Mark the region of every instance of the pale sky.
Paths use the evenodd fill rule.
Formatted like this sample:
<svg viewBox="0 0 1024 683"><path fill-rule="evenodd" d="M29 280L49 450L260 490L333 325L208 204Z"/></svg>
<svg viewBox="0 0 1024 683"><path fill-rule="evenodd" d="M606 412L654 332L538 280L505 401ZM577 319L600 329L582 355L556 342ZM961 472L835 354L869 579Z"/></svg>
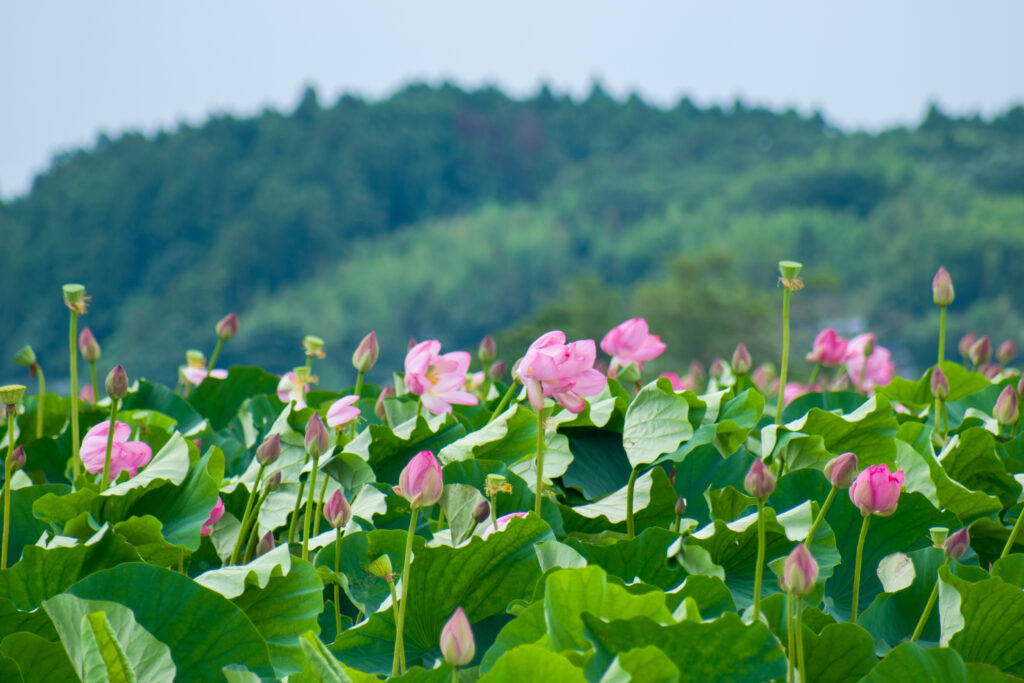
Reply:
<svg viewBox="0 0 1024 683"><path fill-rule="evenodd" d="M514 95L530 95L545 81L556 91L584 95L596 77L616 96L636 91L650 101L669 106L685 94L701 104L730 103L736 98L781 109L792 106L805 113L818 107L833 124L874 130L897 124L916 125L931 100L950 112L992 115L1024 100L1024 2L1005 0L975 2L931 1L730 0L696 2L519 0L513 4L478 1L399 2L392 0L271 2L267 0L183 0L174 3L107 0L96 3L38 0L8 3L0 12L0 196L7 198L27 192L34 174L46 168L54 152L94 143L97 133L174 128L180 121L201 122L209 112L256 113L266 106L291 110L305 84L315 85L325 106L345 92L379 98L412 80L450 80L469 87L493 82Z"/></svg>

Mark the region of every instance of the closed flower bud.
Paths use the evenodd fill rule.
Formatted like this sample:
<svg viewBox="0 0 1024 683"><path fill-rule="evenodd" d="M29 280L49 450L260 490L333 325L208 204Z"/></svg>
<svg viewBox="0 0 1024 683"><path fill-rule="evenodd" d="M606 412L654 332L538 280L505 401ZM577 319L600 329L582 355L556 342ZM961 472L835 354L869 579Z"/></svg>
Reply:
<svg viewBox="0 0 1024 683"><path fill-rule="evenodd" d="M720 377L721 378L725 371L725 366L724 361L717 356L712 362L709 368L710 377L717 381Z"/></svg>
<svg viewBox="0 0 1024 683"><path fill-rule="evenodd" d="M846 452L830 460L826 465L824 469L825 475L836 489L848 489L853 483L857 476L858 464L857 458L855 454L851 452Z"/></svg>
<svg viewBox="0 0 1024 683"><path fill-rule="evenodd" d="M975 341L971 346L969 352L969 358L974 364L979 366L987 363L991 356L991 343L989 337L985 335Z"/></svg>
<svg viewBox="0 0 1024 683"><path fill-rule="evenodd" d="M78 342L80 353L83 359L89 362L97 362L101 357L101 348L91 330L86 326L81 331Z"/></svg>
<svg viewBox="0 0 1024 683"><path fill-rule="evenodd" d="M340 489L333 494L324 507L324 515L331 527L336 529L344 527L348 524L352 514L352 510L346 498Z"/></svg>
<svg viewBox="0 0 1024 683"><path fill-rule="evenodd" d="M377 361L379 354L379 346L377 338L374 331L370 331L361 341L353 354L352 359L353 366L357 371L365 373L371 370Z"/></svg>
<svg viewBox="0 0 1024 683"><path fill-rule="evenodd" d="M1003 366L1008 364L1017 356L1017 348L1015 343L1011 340L1005 340L998 348L996 354L998 360Z"/></svg>
<svg viewBox="0 0 1024 683"><path fill-rule="evenodd" d="M944 267L940 266L933 279L932 287L933 293L933 301L936 305L943 306L949 306L954 300L954 287L950 276Z"/></svg>
<svg viewBox="0 0 1024 683"><path fill-rule="evenodd" d="M322 338L312 335L306 335L303 340L302 343L306 356L315 356L318 358L324 358L325 354L323 350L324 342Z"/></svg>
<svg viewBox="0 0 1024 683"><path fill-rule="evenodd" d="M129 385L128 377L122 365L117 365L111 370L106 379L105 384L106 391L111 398L116 399L121 399L127 394Z"/></svg>
<svg viewBox="0 0 1024 683"><path fill-rule="evenodd" d="M485 500L478 503L474 508L472 515L473 519L479 524L489 519L491 507L488 501Z"/></svg>
<svg viewBox="0 0 1024 683"><path fill-rule="evenodd" d="M930 379L931 392L934 397L940 400L944 401L949 397L950 389L948 378L939 366L935 366Z"/></svg>
<svg viewBox="0 0 1024 683"><path fill-rule="evenodd" d="M1017 392L1019 396L1024 396L1024 375L1021 375L1018 381L1017 386Z"/></svg>
<svg viewBox="0 0 1024 683"><path fill-rule="evenodd" d="M74 283L62 285L63 298L67 307L74 312L80 314L85 314L87 310L89 298L83 285Z"/></svg>
<svg viewBox="0 0 1024 683"><path fill-rule="evenodd" d="M33 349L30 345L25 345L15 354L14 362L21 367L30 368L36 364L37 359Z"/></svg>
<svg viewBox="0 0 1024 683"><path fill-rule="evenodd" d="M217 337L223 341L229 340L237 334L239 327L239 322L237 314L232 312L221 319L217 324L215 329Z"/></svg>
<svg viewBox="0 0 1024 683"><path fill-rule="evenodd" d="M996 402L993 415L1000 425L1010 425L1016 422L1020 415L1018 399L1015 389L1012 385L1007 385L1000 394Z"/></svg>
<svg viewBox="0 0 1024 683"><path fill-rule="evenodd" d="M731 360L731 364L734 372L738 374L745 374L750 371L752 364L752 359L750 354L745 345L741 341L735 349Z"/></svg>
<svg viewBox="0 0 1024 683"><path fill-rule="evenodd" d="M390 557L386 553L372 561L367 568L369 573L378 578L384 579L392 581L394 573Z"/></svg>
<svg viewBox="0 0 1024 683"><path fill-rule="evenodd" d="M443 482L441 466L431 451L423 450L413 457L402 471L399 480L399 486L394 487L394 492L408 501L413 509L432 506L440 500L443 490Z"/></svg>
<svg viewBox="0 0 1024 683"><path fill-rule="evenodd" d="M417 339L414 337L410 337L407 347L407 351L413 349L418 343Z"/></svg>
<svg viewBox="0 0 1024 683"><path fill-rule="evenodd" d="M440 648L445 661L453 667L463 667L470 663L475 655L475 642L470 623L462 607L459 606L443 628L440 639Z"/></svg>
<svg viewBox="0 0 1024 683"><path fill-rule="evenodd" d="M478 350L478 357L482 363L489 363L495 359L496 355L496 343L493 337L489 334L487 334L480 343Z"/></svg>
<svg viewBox="0 0 1024 683"><path fill-rule="evenodd" d="M318 458L327 450L329 443L329 434L327 428L318 412L314 412L312 416L307 423L305 434L305 447L307 452L314 458Z"/></svg>
<svg viewBox="0 0 1024 683"><path fill-rule="evenodd" d="M256 458L259 463L264 466L269 465L276 461L280 455L281 451L280 435L274 434L265 440L258 448L256 452Z"/></svg>
<svg viewBox="0 0 1024 683"><path fill-rule="evenodd" d="M277 471L267 478L265 488L268 493L278 490L280 488L282 481L282 475L281 471Z"/></svg>
<svg viewBox="0 0 1024 683"><path fill-rule="evenodd" d="M969 548L970 540L968 529L964 527L947 538L943 546L948 557L954 560L959 560Z"/></svg>
<svg viewBox="0 0 1024 683"><path fill-rule="evenodd" d="M10 408L15 406L21 401L26 389L25 385L6 385L0 387L0 403Z"/></svg>
<svg viewBox="0 0 1024 683"><path fill-rule="evenodd" d="M263 536L262 536L258 544L256 552L256 556L262 556L275 548L275 541L273 531L269 531Z"/></svg>
<svg viewBox="0 0 1024 683"><path fill-rule="evenodd" d="M818 575L818 565L805 544L799 543L787 558L784 567L782 581L785 589L796 596L801 597L808 595L813 591Z"/></svg>
<svg viewBox="0 0 1024 683"><path fill-rule="evenodd" d="M26 455L23 446L19 445L14 450L11 457L11 464L12 472L22 469L25 465L26 461Z"/></svg>
<svg viewBox="0 0 1024 683"><path fill-rule="evenodd" d="M766 499L774 492L776 484L776 478L760 458L755 458L744 480L744 486L748 494L754 497L762 500Z"/></svg>
<svg viewBox="0 0 1024 683"><path fill-rule="evenodd" d="M771 386L772 382L776 377L776 373L774 365L770 363L761 363L750 377L758 391L766 395Z"/></svg>
<svg viewBox="0 0 1024 683"><path fill-rule="evenodd" d="M966 359L970 357L970 349L976 340L976 336L972 332L968 332L958 341L958 349L962 357Z"/></svg>
<svg viewBox="0 0 1024 683"><path fill-rule="evenodd" d="M993 380L1001 374L1002 370L998 364L989 362L982 365L977 370L984 375L986 379Z"/></svg>
<svg viewBox="0 0 1024 683"><path fill-rule="evenodd" d="M507 364L503 359L495 362L489 367L488 372L489 377L493 380L499 380L507 373Z"/></svg>
<svg viewBox="0 0 1024 683"><path fill-rule="evenodd" d="M681 517L685 512L687 507L687 503L685 497L679 497L675 505L675 514Z"/></svg>
<svg viewBox="0 0 1024 683"><path fill-rule="evenodd" d="M862 515L866 516L872 514L887 516L893 513L897 506L904 480L904 470L891 471L886 464L878 464L867 468L859 474L849 489L850 500L860 509Z"/></svg>
<svg viewBox="0 0 1024 683"><path fill-rule="evenodd" d="M705 372L701 364L696 361L692 361L690 364L688 373L695 385L701 385L705 378Z"/></svg>
<svg viewBox="0 0 1024 683"><path fill-rule="evenodd" d="M380 393L374 406L374 412L378 419L382 421L386 420L386 411L384 401L387 398L393 398L396 396L394 388L390 385L387 385Z"/></svg>
<svg viewBox="0 0 1024 683"><path fill-rule="evenodd" d="M629 363L617 369L616 377L620 382L627 383L634 383L640 380L641 372L637 364L637 363L630 361Z"/></svg>

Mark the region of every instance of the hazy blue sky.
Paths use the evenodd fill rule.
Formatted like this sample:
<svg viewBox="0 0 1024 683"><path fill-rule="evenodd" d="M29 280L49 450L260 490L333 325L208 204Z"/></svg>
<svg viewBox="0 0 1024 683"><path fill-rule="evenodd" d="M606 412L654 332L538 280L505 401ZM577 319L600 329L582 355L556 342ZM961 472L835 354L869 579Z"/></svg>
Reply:
<svg viewBox="0 0 1024 683"><path fill-rule="evenodd" d="M702 103L732 101L734 97L775 107L821 108L830 120L844 127L877 127L917 122L931 99L954 112L994 113L1024 99L1024 1L1000 0L977 2L871 0L836 2L831 0L662 2L545 1L523 0L501 4L482 0L423 2L382 0L289 2L257 0L52 2L9 2L0 13L0 196L23 194L55 151L94 142L97 132L172 127L182 120L199 121L210 111L256 112L265 106L292 108L304 84L315 84L324 103L332 103L339 93L353 91L378 98L410 80L450 78L464 85L496 83L515 94L531 94L543 80L560 90L582 95L596 77L615 95L637 90L651 101L669 105L685 94Z"/></svg>

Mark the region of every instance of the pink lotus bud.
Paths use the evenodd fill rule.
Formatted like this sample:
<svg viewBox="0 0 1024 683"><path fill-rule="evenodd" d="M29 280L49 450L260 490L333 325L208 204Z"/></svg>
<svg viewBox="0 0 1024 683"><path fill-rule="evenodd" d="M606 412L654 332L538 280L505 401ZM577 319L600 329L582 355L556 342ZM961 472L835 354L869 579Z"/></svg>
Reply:
<svg viewBox="0 0 1024 683"><path fill-rule="evenodd" d="M318 412L314 412L312 416L307 423L305 434L305 447L307 452L314 458L318 458L327 450L329 443L329 434L325 425Z"/></svg>
<svg viewBox="0 0 1024 683"><path fill-rule="evenodd" d="M101 356L101 348L91 330L86 326L81 331L78 342L81 356L88 362L95 362L99 360Z"/></svg>
<svg viewBox="0 0 1024 683"><path fill-rule="evenodd" d="M1018 399L1015 389L1012 385L1007 385L1000 394L996 402L993 415L1000 425L1010 425L1016 422L1020 415Z"/></svg>
<svg viewBox="0 0 1024 683"><path fill-rule="evenodd" d="M811 353L807 354L806 359L812 363L819 363L826 367L833 367L843 362L848 350L849 341L839 336L833 328L827 328L819 333L814 341Z"/></svg>
<svg viewBox="0 0 1024 683"><path fill-rule="evenodd" d="M863 516L874 514L881 516L888 516L896 509L904 479L904 473L902 469L892 473L886 464L879 464L867 468L859 474L849 489L849 493L851 500L860 510Z"/></svg>
<svg viewBox="0 0 1024 683"><path fill-rule="evenodd" d="M717 381L722 377L725 372L725 362L719 357L715 357L709 368L709 374L711 378Z"/></svg>
<svg viewBox="0 0 1024 683"><path fill-rule="evenodd" d="M495 362L489 367L488 372L489 377L493 380L499 380L507 373L507 364L503 359Z"/></svg>
<svg viewBox="0 0 1024 683"><path fill-rule="evenodd" d="M734 372L740 374L746 374L750 369L752 365L752 358L744 343L740 342L735 349L731 360L731 364Z"/></svg>
<svg viewBox="0 0 1024 683"><path fill-rule="evenodd" d="M776 478L760 458L755 458L744 480L744 486L748 494L756 498L763 500L767 499L774 491L776 486Z"/></svg>
<svg viewBox="0 0 1024 683"><path fill-rule="evenodd" d="M111 398L116 399L121 399L128 393L129 383L128 377L124 369L120 364L111 370L106 379L105 384L106 391Z"/></svg>
<svg viewBox="0 0 1024 683"><path fill-rule="evenodd" d="M1017 392L1019 396L1024 396L1024 375L1021 375L1018 381L1017 386Z"/></svg>
<svg viewBox="0 0 1024 683"><path fill-rule="evenodd" d="M265 488L268 493L278 490L280 488L282 481L282 472L280 471L275 472L267 479Z"/></svg>
<svg viewBox="0 0 1024 683"><path fill-rule="evenodd" d="M496 355L496 343L492 335L488 334L482 340L478 348L478 357L482 363L489 363L495 359Z"/></svg>
<svg viewBox="0 0 1024 683"><path fill-rule="evenodd" d="M851 452L846 452L828 461L824 469L824 474L836 489L848 489L853 483L857 476L858 464L857 458L855 454Z"/></svg>
<svg viewBox="0 0 1024 683"><path fill-rule="evenodd" d="M969 351L969 358L975 365L979 366L987 363L991 356L991 343L988 336L984 335L972 344Z"/></svg>
<svg viewBox="0 0 1024 683"><path fill-rule="evenodd" d="M976 336L971 332L967 332L960 340L958 344L958 349L962 357L966 359L970 357L970 349L976 340Z"/></svg>
<svg viewBox="0 0 1024 683"><path fill-rule="evenodd" d="M990 362L982 365L978 369L985 377L986 379L993 380L1001 374L1002 370L998 364Z"/></svg>
<svg viewBox="0 0 1024 683"><path fill-rule="evenodd" d="M375 332L371 330L361 341L354 352L352 358L352 362L354 367L357 371L365 373L370 371L377 361L379 354L379 344Z"/></svg>
<svg viewBox="0 0 1024 683"><path fill-rule="evenodd" d="M818 565L805 544L799 543L787 558L784 566L782 582L786 590L799 597L806 596L813 591L818 574Z"/></svg>
<svg viewBox="0 0 1024 683"><path fill-rule="evenodd" d="M948 557L954 560L959 560L969 548L970 544L970 539L967 527L964 527L947 538L943 546Z"/></svg>
<svg viewBox="0 0 1024 683"><path fill-rule="evenodd" d="M691 361L688 374L692 378L694 383L699 386L704 382L706 376L702 365L696 361Z"/></svg>
<svg viewBox="0 0 1024 683"><path fill-rule="evenodd" d="M443 628L440 638L440 648L446 662L453 667L463 667L470 663L475 655L475 644L471 626L462 607L459 606Z"/></svg>
<svg viewBox="0 0 1024 683"><path fill-rule="evenodd" d="M22 469L25 465L26 461L26 454L22 445L18 445L14 450L11 456L11 468L12 472Z"/></svg>
<svg viewBox="0 0 1024 683"><path fill-rule="evenodd" d="M933 279L932 287L933 293L933 301L936 305L943 306L949 306L954 300L954 287L950 276L944 267L940 266Z"/></svg>
<svg viewBox="0 0 1024 683"><path fill-rule="evenodd" d="M256 452L256 458L259 463L264 466L269 465L276 461L280 455L281 451L280 435L274 434L264 441L258 448Z"/></svg>
<svg viewBox="0 0 1024 683"><path fill-rule="evenodd" d="M933 371L930 380L931 391L933 396L938 399L944 401L949 396L950 390L949 382L947 376L937 364Z"/></svg>
<svg viewBox="0 0 1024 683"><path fill-rule="evenodd" d="M675 507L675 514L681 517L685 512L687 507L687 503L685 497L678 497Z"/></svg>
<svg viewBox="0 0 1024 683"><path fill-rule="evenodd" d="M275 548L275 543L273 531L268 531L259 541L256 552L256 556L262 556Z"/></svg>
<svg viewBox="0 0 1024 683"><path fill-rule="evenodd" d="M346 526L351 518L352 512L350 505L341 490L337 490L331 497L324 507L324 515L331 527L337 529Z"/></svg>
<svg viewBox="0 0 1024 683"><path fill-rule="evenodd" d="M96 398L95 393L91 384L86 384L81 388L79 395L79 399L88 403L92 404L96 403Z"/></svg>
<svg viewBox="0 0 1024 683"><path fill-rule="evenodd" d="M1017 355L1017 348L1015 343L1011 340L1005 340L998 348L996 355L999 362L1003 365L1009 364Z"/></svg>
<svg viewBox="0 0 1024 683"><path fill-rule="evenodd" d="M237 334L239 327L239 321L236 313L232 312L227 315L218 322L215 329L217 337L222 341L227 341Z"/></svg>
<svg viewBox="0 0 1024 683"><path fill-rule="evenodd" d="M472 513L473 519L479 524L489 519L491 507L489 501L484 500L476 505Z"/></svg>
<svg viewBox="0 0 1024 683"><path fill-rule="evenodd" d="M407 347L407 351L411 351L418 343L415 337L410 337Z"/></svg>
<svg viewBox="0 0 1024 683"><path fill-rule="evenodd" d="M431 451L423 450L413 457L402 471L399 480L399 486L393 488L395 493L409 501L410 505L413 509L432 506L439 501L443 490L443 479L441 467Z"/></svg>
<svg viewBox="0 0 1024 683"><path fill-rule="evenodd" d="M207 521L202 524L201 531L201 536L209 536L212 532L213 526L222 518L225 511L225 506L221 498L218 497L217 501L213 508L212 508Z"/></svg>
<svg viewBox="0 0 1024 683"><path fill-rule="evenodd" d="M358 418L361 412L359 408L354 405L358 400L358 395L349 395L343 397L331 405L327 413L327 425L333 428L342 428L349 424Z"/></svg>
<svg viewBox="0 0 1024 683"><path fill-rule="evenodd" d="M776 376L775 367L770 363L762 363L752 373L751 378L756 388L763 394L767 394L771 386L772 381Z"/></svg>
<svg viewBox="0 0 1024 683"><path fill-rule="evenodd" d="M394 389L390 384L381 391L375 404L374 412L378 419L382 421L386 420L386 413L384 401L387 398L394 398L396 394Z"/></svg>

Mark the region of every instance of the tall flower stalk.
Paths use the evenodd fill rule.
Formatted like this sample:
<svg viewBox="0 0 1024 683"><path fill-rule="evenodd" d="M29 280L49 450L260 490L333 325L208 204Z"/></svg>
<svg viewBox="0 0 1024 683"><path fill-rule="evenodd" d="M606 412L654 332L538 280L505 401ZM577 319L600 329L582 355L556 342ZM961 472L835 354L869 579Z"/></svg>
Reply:
<svg viewBox="0 0 1024 683"><path fill-rule="evenodd" d="M309 481L308 496L305 514L302 544L302 560L308 560L308 544L313 513L314 496L318 471L319 457L327 451L329 444L329 435L326 427L318 412L314 412L307 424L305 438L306 451L312 459L312 468Z"/></svg>
<svg viewBox="0 0 1024 683"><path fill-rule="evenodd" d="M948 567L951 561L960 559L966 551L969 546L970 541L968 529L965 527L944 540L941 545L947 555L939 571L939 575L943 567ZM920 618L910 639L912 642L917 640L923 631L937 600L939 578L937 575L935 584ZM938 530L943 534L947 533L946 529Z"/></svg>
<svg viewBox="0 0 1024 683"><path fill-rule="evenodd" d="M250 524L254 531L257 527L255 521L259 506L255 502L260 490L260 483L266 467L272 464L278 459L281 449L279 435L275 434L271 436L260 445L255 454L256 459L259 464L255 481L252 486L244 513L236 542L229 563L233 565L238 563L243 548L248 540Z"/></svg>
<svg viewBox="0 0 1024 683"><path fill-rule="evenodd" d="M127 394L128 386L128 378L123 367L119 364L109 373L105 383L106 391L111 399L110 422L107 432L107 441L103 468L100 483L100 490L104 491L109 485L111 462L116 424L116 418L120 400Z"/></svg>
<svg viewBox="0 0 1024 683"><path fill-rule="evenodd" d="M215 330L218 340L209 362L207 371L212 372L215 367L224 343L232 338L237 334L239 327L238 315L232 312L220 320L217 324Z"/></svg>
<svg viewBox="0 0 1024 683"><path fill-rule="evenodd" d="M766 550L766 534L764 514L765 501L775 491L776 479L760 458L755 458L744 480L744 486L748 494L757 499L757 532L758 544L753 593L753 621L758 621L760 617L760 602Z"/></svg>
<svg viewBox="0 0 1024 683"><path fill-rule="evenodd" d="M790 619L791 631L795 631L795 637L789 638L790 648L788 654L790 661L790 673L792 678L793 645L795 640L797 668L801 681L806 680L806 670L803 639L801 599L813 591L818 575L818 565L805 544L800 543L789 555L784 566L781 582L795 610L795 623Z"/></svg>
<svg viewBox="0 0 1024 683"><path fill-rule="evenodd" d="M7 422L8 452L5 461L3 496L4 513L3 518L2 549L0 547L0 570L6 569L8 552L10 526L11 488L11 479L14 471L15 457L15 431L18 406L23 396L25 389L24 385L7 385L0 388L0 401L3 405Z"/></svg>
<svg viewBox="0 0 1024 683"><path fill-rule="evenodd" d="M42 438L44 431L44 423L45 409L44 405L45 397L45 376L34 352L30 345L26 345L17 352L14 360L16 364L22 367L28 368L30 377L37 376L39 389L37 407L36 439Z"/></svg>
<svg viewBox="0 0 1024 683"><path fill-rule="evenodd" d="M775 420L776 424L780 424L784 405L784 389L787 383L790 339L790 300L792 292L803 288L803 283L799 276L802 267L801 263L793 261L779 261L780 276L780 282L784 287L782 320L783 324L782 350L779 391Z"/></svg>
<svg viewBox="0 0 1024 683"><path fill-rule="evenodd" d="M78 315L87 313L88 298L84 286L80 284L71 283L62 286L64 301L70 312L69 335L69 366L71 386L71 424L72 466L73 480L77 480L81 472L78 402L78 376L77 359L78 355L76 346L77 338L77 323Z"/></svg>
<svg viewBox="0 0 1024 683"><path fill-rule="evenodd" d="M904 479L904 471L891 472L886 464L870 466L859 474L849 489L850 500L860 509L863 519L855 556L855 563L850 622L855 624L859 610L859 593L864 545L872 515L887 516L892 514L896 509Z"/></svg>
<svg viewBox="0 0 1024 683"><path fill-rule="evenodd" d="M831 489L818 514L814 520L806 538L808 544L812 543L815 533L824 519L839 490L850 488L856 478L858 464L856 455L850 451L830 460L825 467L824 473L832 485Z"/></svg>

